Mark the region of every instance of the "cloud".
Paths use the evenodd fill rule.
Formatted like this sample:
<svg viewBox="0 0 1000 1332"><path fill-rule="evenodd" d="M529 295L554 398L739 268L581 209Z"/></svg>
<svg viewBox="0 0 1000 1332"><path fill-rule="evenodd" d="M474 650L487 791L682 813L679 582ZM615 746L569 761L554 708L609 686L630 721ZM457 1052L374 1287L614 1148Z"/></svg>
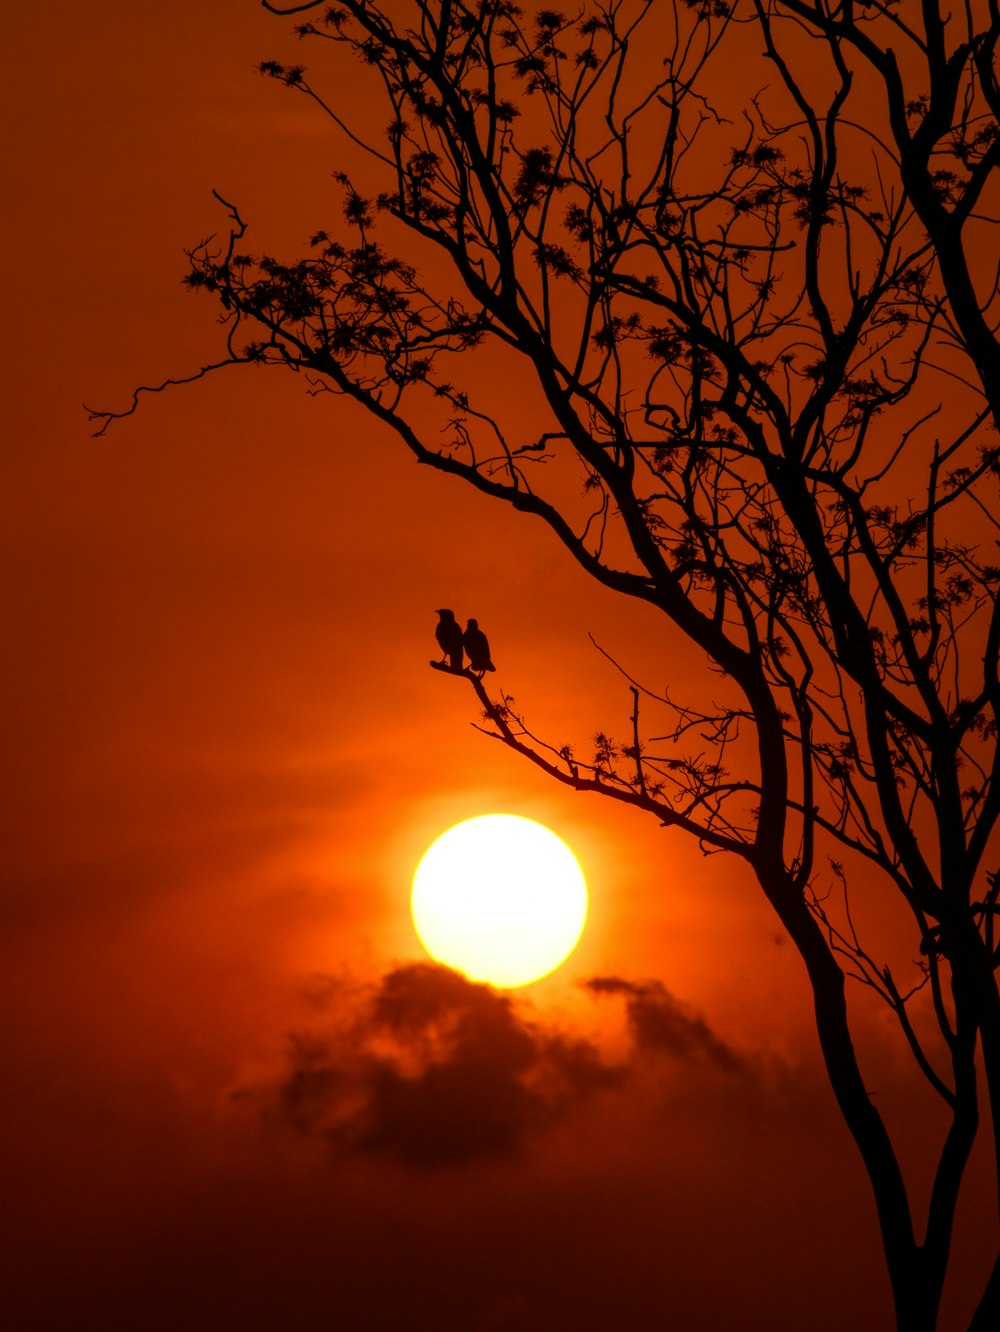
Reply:
<svg viewBox="0 0 1000 1332"><path fill-rule="evenodd" d="M423 963L398 966L372 987L351 993L334 984L321 999L339 1019L331 1029L291 1037L287 1072L268 1098L265 1113L306 1133L324 1137L340 1152L389 1158L416 1169L440 1169L517 1154L533 1134L558 1121L591 1095L621 1084L624 1068L604 1062L595 1046L583 1038L547 1028L518 1011L511 999L443 967Z"/></svg>
<svg viewBox="0 0 1000 1332"><path fill-rule="evenodd" d="M569 1118L597 1095L623 1089L641 1069L648 1075L653 1057L734 1076L748 1075L750 1067L709 1026L658 982L596 976L583 984L594 997L623 997L629 1044L625 1053L611 1058L586 1036L545 1024L527 1004L430 962L399 965L372 984L357 987L328 977L316 977L303 995L317 1015L316 1022L290 1036L285 1067L275 1084L238 1094L258 1102L268 1120L326 1140L339 1155L390 1160L413 1169L436 1171L523 1154L538 1135Z"/></svg>
<svg viewBox="0 0 1000 1332"><path fill-rule="evenodd" d="M638 1050L645 1053L660 1053L687 1063L708 1064L728 1074L740 1074L748 1071L745 1061L714 1033L704 1019L693 1013L658 981L633 982L617 977L597 977L584 982L584 987L597 996L624 996L630 1033Z"/></svg>

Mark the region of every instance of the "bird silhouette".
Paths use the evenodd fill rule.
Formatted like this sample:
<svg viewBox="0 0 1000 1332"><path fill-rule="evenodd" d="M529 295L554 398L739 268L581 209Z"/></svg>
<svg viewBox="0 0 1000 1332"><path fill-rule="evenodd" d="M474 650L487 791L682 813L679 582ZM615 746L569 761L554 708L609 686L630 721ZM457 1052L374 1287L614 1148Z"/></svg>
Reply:
<svg viewBox="0 0 1000 1332"><path fill-rule="evenodd" d="M461 671L463 663L463 635L461 627L455 618L453 611L445 608L436 611L440 618L435 631L436 638L443 654L441 661L447 659L452 670Z"/></svg>
<svg viewBox="0 0 1000 1332"><path fill-rule="evenodd" d="M481 677L487 671L492 671L496 669L492 662L489 644L485 633L479 629L477 620L470 617L463 638L464 651L469 657L470 669Z"/></svg>

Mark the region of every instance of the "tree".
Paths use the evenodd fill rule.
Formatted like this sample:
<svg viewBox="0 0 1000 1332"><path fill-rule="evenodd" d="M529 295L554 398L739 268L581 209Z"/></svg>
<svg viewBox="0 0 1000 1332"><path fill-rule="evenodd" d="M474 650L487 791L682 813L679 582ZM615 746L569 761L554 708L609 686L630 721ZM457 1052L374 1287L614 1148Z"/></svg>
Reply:
<svg viewBox="0 0 1000 1332"><path fill-rule="evenodd" d="M417 459L544 523L594 580L661 613L713 666L712 698L678 700L632 681L631 737L620 746L601 733L590 756L536 738L507 699L464 671L482 706L482 728L566 785L624 802L746 865L804 961L829 1082L865 1165L876 1202L899 1330L935 1327L962 1178L977 1135L983 1087L995 1161L1000 1162L1000 880L994 836L1000 805L1000 559L996 559L1000 353L996 207L1000 160L997 0L971 0L948 16L935 0L589 0L582 13L519 9L511 0L351 0L283 6L264 2L276 14L299 14L298 35L334 57L357 58L382 89L385 120L369 135L303 66L264 61L260 72L310 100L368 157L364 181L343 176L344 225L290 261L244 252L245 222L229 203L230 236L193 249L188 283L220 300L229 332L225 360L305 370L313 388L350 397L397 436ZM948 1114L922 1239L888 1129L867 1091L850 1027L846 980L860 982L890 1007L915 1063ZM850 905L879 882L893 890L911 927L912 975L886 965L853 927ZM533 386L538 427L525 439L482 370L487 355ZM1000 1258L983 1288L973 1328L1000 1326Z"/></svg>

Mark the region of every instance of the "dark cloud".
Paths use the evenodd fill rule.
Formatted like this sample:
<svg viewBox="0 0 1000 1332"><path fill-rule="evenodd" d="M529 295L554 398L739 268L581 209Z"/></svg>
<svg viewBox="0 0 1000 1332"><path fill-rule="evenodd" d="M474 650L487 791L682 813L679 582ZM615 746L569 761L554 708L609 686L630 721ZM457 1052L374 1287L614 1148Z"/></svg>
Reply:
<svg viewBox="0 0 1000 1332"><path fill-rule="evenodd" d="M659 981L632 982L618 977L596 977L584 983L586 989L597 996L610 995L624 997L630 1032L639 1051L661 1053L687 1063L699 1063L711 1065L726 1073L739 1074L748 1071L745 1061L717 1036L703 1019L674 997Z"/></svg>
<svg viewBox="0 0 1000 1332"><path fill-rule="evenodd" d="M267 1118L328 1141L340 1154L386 1158L413 1168L435 1170L517 1155L525 1150L534 1136L562 1121L598 1093L623 1087L639 1059L648 1072L651 1055L740 1076L748 1065L704 1022L655 981L633 982L617 977L597 977L584 984L592 995L624 998L630 1049L613 1061L589 1039L540 1022L527 1004L430 962L398 966L372 985L353 988L343 980L315 977L304 996L321 1017L315 1026L290 1037L286 1070L277 1085L253 1095L263 1099Z"/></svg>
<svg viewBox="0 0 1000 1332"><path fill-rule="evenodd" d="M508 997L431 963L394 968L374 988L352 993L336 985L324 995L325 1006L340 1009L334 1030L293 1036L289 1048L290 1067L268 1106L268 1113L305 1132L325 1136L339 1151L384 1156L415 1168L434 1169L512 1155L522 1149L532 1133L557 1121L583 1100L622 1081L624 1069L604 1062L596 1048L585 1039L550 1030L521 1014Z"/></svg>

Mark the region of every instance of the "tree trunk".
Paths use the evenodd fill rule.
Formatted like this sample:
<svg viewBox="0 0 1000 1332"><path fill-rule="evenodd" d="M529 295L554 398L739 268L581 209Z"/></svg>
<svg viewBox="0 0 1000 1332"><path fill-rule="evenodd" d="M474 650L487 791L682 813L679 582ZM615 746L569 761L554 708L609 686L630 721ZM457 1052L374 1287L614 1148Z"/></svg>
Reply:
<svg viewBox="0 0 1000 1332"><path fill-rule="evenodd" d="M801 894L791 889L777 895L762 877L761 883L804 960L812 989L818 1036L828 1076L843 1117L861 1155L873 1190L893 1297L897 1332L935 1332L947 1263L930 1261L916 1241L905 1182L887 1129L864 1084L850 1032L845 991L845 976Z"/></svg>
<svg viewBox="0 0 1000 1332"><path fill-rule="evenodd" d="M969 1325L969 1332L995 1332L1000 1323L1000 1254L998 1254L983 1295Z"/></svg>

